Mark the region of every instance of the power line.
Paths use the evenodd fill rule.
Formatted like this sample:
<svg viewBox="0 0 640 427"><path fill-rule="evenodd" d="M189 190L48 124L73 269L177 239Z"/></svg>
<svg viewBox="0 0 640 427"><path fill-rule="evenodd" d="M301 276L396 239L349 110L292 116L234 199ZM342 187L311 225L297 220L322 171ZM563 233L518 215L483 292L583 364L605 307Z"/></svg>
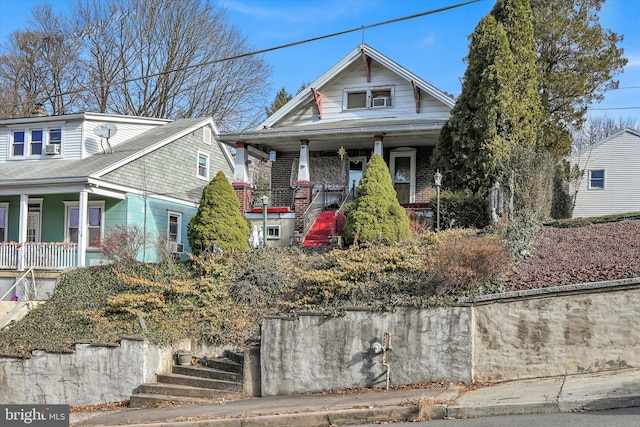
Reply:
<svg viewBox="0 0 640 427"><path fill-rule="evenodd" d="M598 110L623 110L636 109L640 109L640 106L636 106L632 107L610 107L592 108L588 108L588 110L593 110L591 111Z"/></svg>
<svg viewBox="0 0 640 427"><path fill-rule="evenodd" d="M420 13L351 29L286 44L264 49L232 56L217 60L207 61L157 73L148 74L144 76L122 80L117 82L100 85L81 88L44 97L36 98L12 104L0 105L0 108L17 106L25 104L32 104L52 98L69 95L77 94L83 92L107 88L114 86L122 85L137 81L160 76L204 66L220 63L266 53L291 47L338 36L403 21L441 12L463 6L480 1L481 0L471 0L465 2Z"/></svg>

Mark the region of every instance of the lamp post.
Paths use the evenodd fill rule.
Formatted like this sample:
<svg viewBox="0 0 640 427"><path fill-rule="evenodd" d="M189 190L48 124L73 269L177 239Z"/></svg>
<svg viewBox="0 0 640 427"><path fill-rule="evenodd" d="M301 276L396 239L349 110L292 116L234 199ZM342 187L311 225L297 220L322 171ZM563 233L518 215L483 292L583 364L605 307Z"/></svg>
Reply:
<svg viewBox="0 0 640 427"><path fill-rule="evenodd" d="M434 179L437 192L437 216L436 231L439 231L440 227L440 189L442 181L442 175L438 170L434 176Z"/></svg>
<svg viewBox="0 0 640 427"><path fill-rule="evenodd" d="M267 209L269 200L269 196L265 194L261 196L261 200L263 209L263 239L262 246L266 248L267 230Z"/></svg>

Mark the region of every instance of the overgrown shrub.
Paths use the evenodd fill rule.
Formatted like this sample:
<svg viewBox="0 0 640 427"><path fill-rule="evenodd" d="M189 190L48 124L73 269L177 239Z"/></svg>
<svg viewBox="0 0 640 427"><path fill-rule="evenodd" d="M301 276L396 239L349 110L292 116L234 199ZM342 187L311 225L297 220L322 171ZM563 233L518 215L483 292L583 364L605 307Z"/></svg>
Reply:
<svg viewBox="0 0 640 427"><path fill-rule="evenodd" d="M192 218L188 225L187 232L188 238L193 254L197 256L213 243L225 252L244 251L249 249L250 226L240 211L239 201L231 185L221 170L216 176L203 190L197 213Z"/></svg>
<svg viewBox="0 0 640 427"><path fill-rule="evenodd" d="M346 244L375 243L388 244L398 242L410 237L411 233L408 218L404 209L399 203L393 186L388 168L380 155L374 153L369 162L358 187L355 201L349 210L345 221L344 234Z"/></svg>
<svg viewBox="0 0 640 427"><path fill-rule="evenodd" d="M446 191L441 193L440 198L440 229L455 228L463 228L482 229L488 226L491 222L491 213L489 203L485 198L460 192L450 192ZM437 200L433 196L431 203L434 214L434 219L437 214Z"/></svg>
<svg viewBox="0 0 640 427"><path fill-rule="evenodd" d="M556 219L562 219L571 218L573 210L572 196L569 192L569 184L561 175L555 174L553 182L553 192L551 210L551 218Z"/></svg>
<svg viewBox="0 0 640 427"><path fill-rule="evenodd" d="M438 293L457 295L467 291L479 292L481 287L499 284L504 274L508 271L509 263L503 243L499 237L488 235L481 236L477 235L463 235L458 237L447 239L444 243L440 243L431 253L429 259L429 264L432 274L432 280Z"/></svg>
<svg viewBox="0 0 640 427"><path fill-rule="evenodd" d="M148 236L144 232L140 226L136 224L132 225L126 225L118 224L109 230L104 239L102 247L104 256L110 260L118 263L135 261Z"/></svg>
<svg viewBox="0 0 640 427"><path fill-rule="evenodd" d="M541 229L542 225L533 215L529 216L524 211L520 214L510 221L505 219L496 226L495 232L502 236L507 255L512 262L518 262L530 256L535 238L537 234Z"/></svg>

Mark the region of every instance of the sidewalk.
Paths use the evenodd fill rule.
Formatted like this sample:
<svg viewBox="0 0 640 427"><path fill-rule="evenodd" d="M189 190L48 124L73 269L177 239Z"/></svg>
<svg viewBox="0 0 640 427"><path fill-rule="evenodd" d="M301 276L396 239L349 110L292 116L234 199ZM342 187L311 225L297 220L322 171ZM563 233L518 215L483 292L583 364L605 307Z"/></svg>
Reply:
<svg viewBox="0 0 640 427"><path fill-rule="evenodd" d="M390 421L474 417L498 415L567 412L579 410L597 410L635 406L640 406L640 369L629 369L600 373L507 382L491 385L471 390L455 385L437 389L372 390L372 391L256 398L208 404L157 408L127 409L101 414L72 414L71 426L112 426L119 425L155 427L166 426L203 427L282 427L345 426ZM83 416L96 416L85 420L79 420Z"/></svg>

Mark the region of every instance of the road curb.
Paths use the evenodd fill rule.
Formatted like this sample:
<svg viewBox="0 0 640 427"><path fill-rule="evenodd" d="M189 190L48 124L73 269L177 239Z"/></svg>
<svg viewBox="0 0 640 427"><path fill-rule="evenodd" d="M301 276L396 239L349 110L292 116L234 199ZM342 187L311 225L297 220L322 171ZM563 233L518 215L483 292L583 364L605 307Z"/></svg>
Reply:
<svg viewBox="0 0 640 427"><path fill-rule="evenodd" d="M557 413L561 412L557 402L550 402L548 403L524 404L502 405L478 406L451 406L447 408L447 418L471 418L495 416L512 415L543 414Z"/></svg>
<svg viewBox="0 0 640 427"><path fill-rule="evenodd" d="M359 408L330 411L319 411L295 413L260 415L254 415L243 417L194 420L181 421L177 420L150 424L128 424L128 427L169 427L173 426L180 427L321 427L340 426L392 422L407 422L423 420L445 419L447 412L446 405L425 405L415 404L409 405L392 406L369 408Z"/></svg>

